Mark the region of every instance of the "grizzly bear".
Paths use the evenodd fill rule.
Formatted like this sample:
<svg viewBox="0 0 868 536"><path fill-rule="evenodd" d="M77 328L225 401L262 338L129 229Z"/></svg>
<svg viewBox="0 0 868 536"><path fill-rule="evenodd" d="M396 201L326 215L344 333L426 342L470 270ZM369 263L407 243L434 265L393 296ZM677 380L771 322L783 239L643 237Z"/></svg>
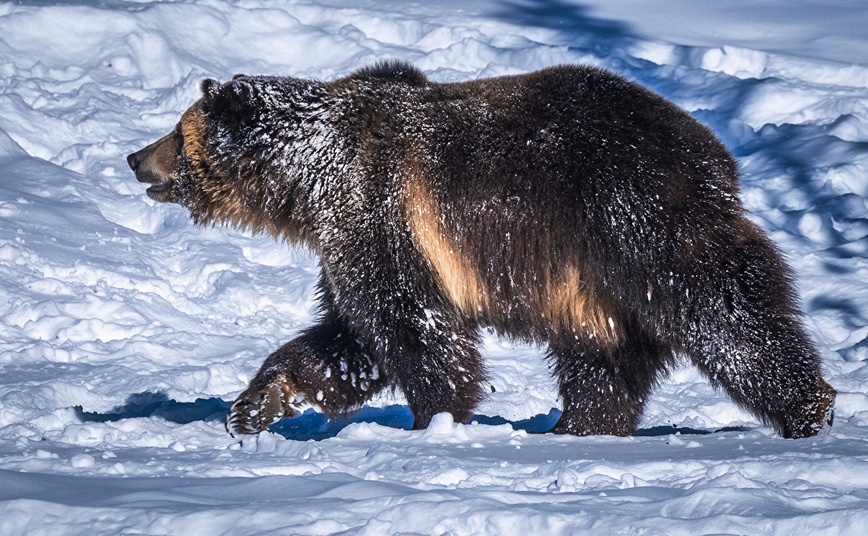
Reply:
<svg viewBox="0 0 868 536"><path fill-rule="evenodd" d="M802 327L789 269L762 230L748 220L738 197L739 166L714 134L676 106L644 88L606 70L587 66L558 66L527 74L457 83L436 83L408 64L387 61L331 82L282 77L238 76L226 83L204 80L201 99L184 113L174 132L127 158L151 199L184 205L198 224L229 224L308 246L320 259L321 320L269 356L246 390L232 403L226 424L230 433L255 434L307 403L332 416L356 409L385 387L400 389L414 415L414 428L424 428L437 412L450 412L457 422L467 421L482 396L486 370L477 348L482 327L493 328L499 335L546 345L563 410L552 433L629 435L635 431L650 390L679 354L685 356L717 387L784 437L812 436L831 423L835 392L822 378L820 357Z"/></svg>

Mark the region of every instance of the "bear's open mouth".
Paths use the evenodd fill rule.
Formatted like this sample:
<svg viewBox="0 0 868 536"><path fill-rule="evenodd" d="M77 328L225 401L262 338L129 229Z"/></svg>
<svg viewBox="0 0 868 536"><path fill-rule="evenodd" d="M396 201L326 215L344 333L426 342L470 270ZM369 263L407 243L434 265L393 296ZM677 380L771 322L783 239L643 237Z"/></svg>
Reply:
<svg viewBox="0 0 868 536"><path fill-rule="evenodd" d="M154 182L147 188L146 192L149 197L160 202L170 202L172 199L172 193L171 193L174 182L173 178L170 177L158 182Z"/></svg>
<svg viewBox="0 0 868 536"><path fill-rule="evenodd" d="M152 194L161 194L168 191L172 183L172 179L167 179L167 180L153 184L147 188L147 193Z"/></svg>

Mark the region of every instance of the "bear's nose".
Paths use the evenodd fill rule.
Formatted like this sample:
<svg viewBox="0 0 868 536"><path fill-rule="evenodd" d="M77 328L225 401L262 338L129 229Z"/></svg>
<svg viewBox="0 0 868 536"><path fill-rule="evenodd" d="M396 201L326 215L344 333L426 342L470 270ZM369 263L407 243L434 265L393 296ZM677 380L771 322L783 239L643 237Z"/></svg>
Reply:
<svg viewBox="0 0 868 536"><path fill-rule="evenodd" d="M127 160L129 167L134 171L136 171L139 166L140 162L139 159L137 155L139 153L131 153L133 154L128 155Z"/></svg>

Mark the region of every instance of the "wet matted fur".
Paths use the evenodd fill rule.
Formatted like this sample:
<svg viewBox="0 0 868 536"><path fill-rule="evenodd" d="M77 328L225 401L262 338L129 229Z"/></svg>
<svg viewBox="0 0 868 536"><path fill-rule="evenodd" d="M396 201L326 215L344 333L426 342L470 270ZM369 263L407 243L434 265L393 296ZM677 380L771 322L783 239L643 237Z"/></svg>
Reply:
<svg viewBox="0 0 868 536"><path fill-rule="evenodd" d="M186 205L197 224L232 224L308 246L321 258L321 321L272 354L229 412L228 425L232 432L255 433L307 402L332 415L354 410L384 387L402 390L420 428L442 410L464 422L482 397L485 369L477 348L480 327L489 326L502 335L547 345L564 410L555 433L628 435L634 431L649 392L677 354L683 354L731 398L786 437L809 437L830 423L835 393L822 379L820 360L802 326L788 267L766 235L746 218L738 197L738 167L731 155L709 130L665 99L608 71L586 66L561 66L523 75L452 84L433 83L410 65L384 62L330 83L283 77L238 77L224 84L205 80L202 98L184 114L175 132L128 158L152 198Z"/></svg>

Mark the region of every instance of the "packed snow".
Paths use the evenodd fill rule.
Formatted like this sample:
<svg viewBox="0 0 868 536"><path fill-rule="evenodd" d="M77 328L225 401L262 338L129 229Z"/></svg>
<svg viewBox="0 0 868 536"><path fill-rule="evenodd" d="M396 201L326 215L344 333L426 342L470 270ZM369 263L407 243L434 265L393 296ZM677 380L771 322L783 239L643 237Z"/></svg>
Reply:
<svg viewBox="0 0 868 536"><path fill-rule="evenodd" d="M98 2L0 2L0 534L613 534L863 534L868 524L868 51L868 12L859 0L786 0L646 3L639 0L442 1L438 2L307 0L289 3L257 0L110 1ZM742 199L756 221L781 246L796 272L808 330L820 349L827 381L839 392L834 426L828 434L803 440L782 440L711 387L694 368L682 364L654 392L636 437L568 437L528 433L548 429L558 418L558 400L540 349L485 335L491 393L468 425L438 414L426 430L408 431L413 418L399 394L385 393L348 420L331 421L313 411L282 421L258 436L231 438L223 428L227 409L268 354L315 320L316 259L306 251L234 229L194 227L182 207L153 203L125 165L125 156L167 133L197 96L202 78L228 79L236 73L288 75L329 80L381 59L406 59L440 82L526 72L558 63L587 63L609 68L656 90L712 128L740 159L743 171Z"/></svg>

